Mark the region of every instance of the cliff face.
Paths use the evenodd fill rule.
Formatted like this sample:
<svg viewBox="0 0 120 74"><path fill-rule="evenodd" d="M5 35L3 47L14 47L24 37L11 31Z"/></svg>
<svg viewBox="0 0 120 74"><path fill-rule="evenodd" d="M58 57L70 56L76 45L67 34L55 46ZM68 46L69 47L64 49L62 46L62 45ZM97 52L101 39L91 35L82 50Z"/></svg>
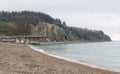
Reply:
<svg viewBox="0 0 120 74"><path fill-rule="evenodd" d="M38 35L45 36L51 41L67 41L65 40L72 41L84 40L91 41L111 41L110 37L106 35L101 31L85 29L81 28L72 27L68 27L65 22L63 22L59 19L55 19L48 15L43 13L38 12L34 12L24 11L22 12L0 12L0 35Z"/></svg>

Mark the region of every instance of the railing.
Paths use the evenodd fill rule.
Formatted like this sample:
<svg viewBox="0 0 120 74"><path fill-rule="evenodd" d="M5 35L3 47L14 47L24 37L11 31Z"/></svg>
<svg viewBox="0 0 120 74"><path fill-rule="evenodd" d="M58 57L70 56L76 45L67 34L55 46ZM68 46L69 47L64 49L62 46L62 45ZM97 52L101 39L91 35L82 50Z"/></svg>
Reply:
<svg viewBox="0 0 120 74"><path fill-rule="evenodd" d="M42 36L29 35L25 35L23 36L0 36L0 38L38 38L36 37L41 38L47 38Z"/></svg>
<svg viewBox="0 0 120 74"><path fill-rule="evenodd" d="M25 35L23 36L0 36L0 42L9 42L22 43L29 43L40 44L40 42L45 42L46 41L46 37L39 36L31 35Z"/></svg>

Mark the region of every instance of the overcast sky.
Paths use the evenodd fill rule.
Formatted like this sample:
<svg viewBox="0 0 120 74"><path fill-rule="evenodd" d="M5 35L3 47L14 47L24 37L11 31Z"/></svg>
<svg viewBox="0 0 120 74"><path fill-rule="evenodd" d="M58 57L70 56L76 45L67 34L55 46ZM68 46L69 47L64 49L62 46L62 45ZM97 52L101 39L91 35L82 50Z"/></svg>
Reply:
<svg viewBox="0 0 120 74"><path fill-rule="evenodd" d="M22 10L38 11L43 12L48 14L55 18L59 18L64 21L66 21L67 25L72 26L87 28L92 29L102 30L107 34L114 40L120 40L120 0L0 0L0 10L11 11L24 11Z"/></svg>

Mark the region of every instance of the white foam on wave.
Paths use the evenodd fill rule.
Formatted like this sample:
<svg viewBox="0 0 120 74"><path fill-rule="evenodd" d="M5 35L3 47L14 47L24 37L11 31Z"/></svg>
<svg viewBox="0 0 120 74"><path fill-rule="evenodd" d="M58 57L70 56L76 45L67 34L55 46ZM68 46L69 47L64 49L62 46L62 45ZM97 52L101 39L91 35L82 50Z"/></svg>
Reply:
<svg viewBox="0 0 120 74"><path fill-rule="evenodd" d="M64 57L56 55L54 55L44 51L44 50L41 49L33 46L31 45L29 45L31 49L32 48L34 50L41 52L49 56L55 57L61 59L68 61L74 62L78 62L75 60Z"/></svg>
<svg viewBox="0 0 120 74"><path fill-rule="evenodd" d="M44 51L45 50L39 49L31 45L29 45L29 47L37 51L41 52L45 54L48 54Z"/></svg>
<svg viewBox="0 0 120 74"><path fill-rule="evenodd" d="M65 60L66 61L75 63L80 64L91 67L105 70L110 70L102 67L101 67L91 64L84 62L73 59L72 59L65 57L60 56L48 53L49 52L46 52L42 49L36 47L32 45L29 45L31 49L32 48L34 50L38 51L46 55L51 56L56 58ZM117 71L116 70L116 72L117 72Z"/></svg>

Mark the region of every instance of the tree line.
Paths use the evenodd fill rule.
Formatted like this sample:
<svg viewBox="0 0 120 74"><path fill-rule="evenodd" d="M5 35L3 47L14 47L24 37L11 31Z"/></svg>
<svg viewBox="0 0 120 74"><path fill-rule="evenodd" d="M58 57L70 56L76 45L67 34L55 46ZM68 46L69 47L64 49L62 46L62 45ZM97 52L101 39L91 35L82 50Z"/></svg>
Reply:
<svg viewBox="0 0 120 74"><path fill-rule="evenodd" d="M27 11L23 11L19 12L15 11L13 12L9 12L1 11L0 14L0 35L31 35L40 34L40 33L44 28L46 29L46 33L44 34L48 34L46 36L52 41L56 40L57 41L74 40L88 40L97 41L95 40L100 41L109 41L111 40L109 36L105 35L103 31L92 30L80 28L75 27L71 27L67 26L65 21L62 21L58 18L54 18L47 14L41 12ZM51 24L52 26L50 29Z"/></svg>

